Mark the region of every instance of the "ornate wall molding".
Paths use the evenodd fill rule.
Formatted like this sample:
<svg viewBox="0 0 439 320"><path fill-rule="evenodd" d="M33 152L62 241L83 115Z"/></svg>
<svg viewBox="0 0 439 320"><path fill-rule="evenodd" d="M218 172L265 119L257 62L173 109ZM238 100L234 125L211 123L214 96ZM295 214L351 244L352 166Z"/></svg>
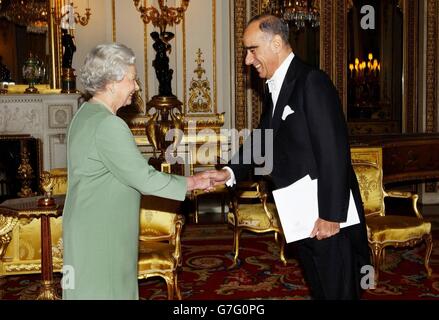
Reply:
<svg viewBox="0 0 439 320"><path fill-rule="evenodd" d="M427 35L426 44L427 46L426 55L426 124L425 131L429 133L433 132L437 132L437 109L438 99L437 95L438 91L438 42L437 43L438 35L438 20L439 8L437 0L427 0L427 28L426 37Z"/></svg>
<svg viewBox="0 0 439 320"><path fill-rule="evenodd" d="M403 36L404 63L403 70L404 77L403 106L402 112L403 118L403 132L410 133L417 132L418 128L417 123L417 106L418 98L417 94L418 74L418 55L419 41L418 36L419 32L418 23L419 4L418 0L403 0L402 11L403 9Z"/></svg>
<svg viewBox="0 0 439 320"><path fill-rule="evenodd" d="M332 75L333 82L338 91L340 99L342 102L344 114L347 115L347 72L346 68L347 62L347 13L347 0L337 0L335 1L331 1L333 4L334 15L333 20L334 32L328 37L329 41L334 38L333 58L334 62L334 72Z"/></svg>
<svg viewBox="0 0 439 320"><path fill-rule="evenodd" d="M115 42L116 42L116 13L115 0L112 0L111 6L112 14L112 41Z"/></svg>
<svg viewBox="0 0 439 320"><path fill-rule="evenodd" d="M332 42L333 10L333 0L321 0L320 3L320 64L320 68L328 74L333 79L333 61Z"/></svg>
<svg viewBox="0 0 439 320"><path fill-rule="evenodd" d="M438 128L437 126L438 98L438 45L437 41L439 32L438 27L438 19L439 9L438 0L428 0L426 4L427 19L426 44L427 45L426 52L426 75L425 73L426 81L426 93L425 101L426 99L425 120L425 131L429 133L437 132ZM425 184L425 191L428 193L435 193L438 189L438 184L433 182Z"/></svg>
<svg viewBox="0 0 439 320"><path fill-rule="evenodd" d="M255 128L258 126L262 110L261 92L262 92L263 84L262 86L263 81L256 75L251 71L249 75L250 77L251 86L253 89L251 92L251 128L249 129ZM262 12L263 0L251 0L250 13L250 17L260 14Z"/></svg>
<svg viewBox="0 0 439 320"><path fill-rule="evenodd" d="M246 8L247 10L246 0L236 0L234 3L234 26L235 56L235 73L236 77L235 84L235 127L237 130L241 130L246 127L247 119L246 80L245 78L246 70L244 63L244 50L242 42L242 38L246 23Z"/></svg>
<svg viewBox="0 0 439 320"><path fill-rule="evenodd" d="M215 115L218 111L217 84L218 86L217 75L217 37L216 30L217 26L216 19L216 0L213 0L212 3L212 56L213 54L212 59L213 81L213 91L214 111Z"/></svg>

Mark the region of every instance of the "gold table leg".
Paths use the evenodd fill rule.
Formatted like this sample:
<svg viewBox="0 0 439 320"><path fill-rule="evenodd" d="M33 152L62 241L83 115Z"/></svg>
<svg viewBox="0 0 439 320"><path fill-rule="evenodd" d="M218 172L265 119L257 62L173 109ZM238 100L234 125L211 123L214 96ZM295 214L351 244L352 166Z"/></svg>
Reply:
<svg viewBox="0 0 439 320"><path fill-rule="evenodd" d="M41 282L41 287L40 292L37 298L37 300L58 300L61 298L57 295L56 290L53 284L53 281L49 281L43 280Z"/></svg>
<svg viewBox="0 0 439 320"><path fill-rule="evenodd" d="M42 214L41 219L41 271L42 275L41 288L37 300L55 300L60 299L53 284L53 277L52 254L51 241L50 218L47 216Z"/></svg>

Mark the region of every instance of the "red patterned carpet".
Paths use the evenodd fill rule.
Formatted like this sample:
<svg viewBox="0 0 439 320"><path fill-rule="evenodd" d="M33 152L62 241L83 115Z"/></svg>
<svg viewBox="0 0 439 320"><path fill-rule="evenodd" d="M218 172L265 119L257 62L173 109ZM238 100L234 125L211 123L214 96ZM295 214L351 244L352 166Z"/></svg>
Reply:
<svg viewBox="0 0 439 320"><path fill-rule="evenodd" d="M278 256L279 250L273 236L244 233L242 238L240 256L240 266L232 270L226 270L232 263L231 247L233 242L232 233L225 225L187 225L183 233L183 267L179 275L180 288L184 300L203 300L264 299L304 300L311 299L297 262L291 253L286 267L282 265ZM386 269L380 275L380 283L377 289L365 293L362 299L369 300L411 299L410 300L439 299L439 231L433 233L434 246L431 258L432 277L427 279L423 264L424 244L412 249L386 250ZM39 288L39 274L30 276L11 276L0 279L0 299L35 299ZM141 299L166 300L166 286L163 280L159 278L139 281ZM56 279L61 279L57 274Z"/></svg>
<svg viewBox="0 0 439 320"><path fill-rule="evenodd" d="M240 259L240 267L233 270L226 270L232 263L231 247L233 243L232 232L221 225L215 226L190 226L184 231L183 242L183 255L184 259L183 268L179 278L181 292L184 300L266 299L303 300L310 299L308 288L304 282L297 260L291 256L286 267L279 260L279 247L275 242L273 236L255 235L245 232L241 242ZM380 285L375 289L364 293L363 300L379 300L408 299L412 300L427 299L439 299L439 231L433 233L434 247L430 262L433 272L432 277L427 279L423 261L425 246L421 245L412 249L386 250L386 269L380 273ZM166 295L164 281L148 281L140 283L141 296L146 299L165 299Z"/></svg>

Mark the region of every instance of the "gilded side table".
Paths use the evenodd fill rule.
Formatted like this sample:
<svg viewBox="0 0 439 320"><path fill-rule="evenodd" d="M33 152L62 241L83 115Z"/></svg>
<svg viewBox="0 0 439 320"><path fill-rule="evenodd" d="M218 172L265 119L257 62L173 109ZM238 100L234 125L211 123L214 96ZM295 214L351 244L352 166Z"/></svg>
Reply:
<svg viewBox="0 0 439 320"><path fill-rule="evenodd" d="M54 300L59 298L54 287L53 280L52 253L50 221L50 217L56 217L62 214L65 199L65 195L60 195L58 196L54 196L55 202L55 206L38 206L38 200L42 196L5 200L0 206L0 215L13 220L11 221L17 221L22 218L26 219L31 218L41 219L41 268L42 280L40 292L37 298L39 300ZM6 250L4 247L2 251Z"/></svg>

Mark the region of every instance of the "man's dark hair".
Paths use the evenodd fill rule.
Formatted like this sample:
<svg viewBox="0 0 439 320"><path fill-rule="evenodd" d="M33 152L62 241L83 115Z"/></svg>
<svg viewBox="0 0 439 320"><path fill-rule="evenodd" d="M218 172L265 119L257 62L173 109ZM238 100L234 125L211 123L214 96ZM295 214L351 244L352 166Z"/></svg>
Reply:
<svg viewBox="0 0 439 320"><path fill-rule="evenodd" d="M287 23L283 20L273 15L269 14L261 14L253 17L248 23L248 25L254 22L259 22L259 27L262 32L274 35L280 35L285 44L289 44L289 27Z"/></svg>

